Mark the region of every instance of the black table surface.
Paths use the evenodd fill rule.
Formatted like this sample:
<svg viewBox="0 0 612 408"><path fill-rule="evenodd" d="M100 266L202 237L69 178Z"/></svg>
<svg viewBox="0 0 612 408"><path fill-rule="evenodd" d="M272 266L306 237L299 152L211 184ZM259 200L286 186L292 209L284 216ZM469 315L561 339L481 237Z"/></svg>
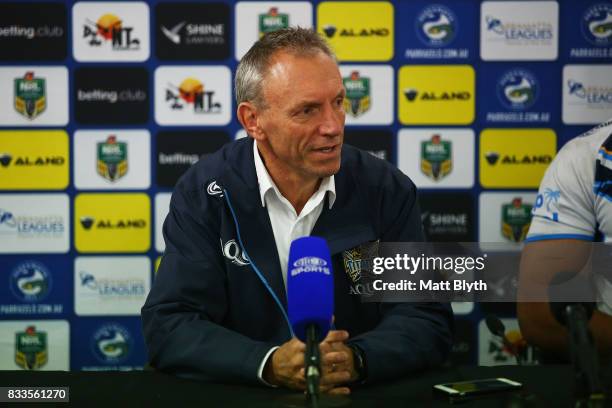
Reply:
<svg viewBox="0 0 612 408"><path fill-rule="evenodd" d="M149 371L115 372L0 371L0 387L51 386L70 386L70 405L87 406L165 406L175 408L188 406L215 407L307 407L303 394L286 390L252 386L205 383L177 378L159 372ZM517 393L491 396L456 405L462 407L573 407L573 377L571 367L562 365L540 366L455 367L434 370L379 384L354 388L350 397L329 397L322 400L321 406L340 407L344 406L361 407L451 407L447 399L439 399L432 394L432 386L440 383L498 377L504 377L523 383L523 390Z"/></svg>

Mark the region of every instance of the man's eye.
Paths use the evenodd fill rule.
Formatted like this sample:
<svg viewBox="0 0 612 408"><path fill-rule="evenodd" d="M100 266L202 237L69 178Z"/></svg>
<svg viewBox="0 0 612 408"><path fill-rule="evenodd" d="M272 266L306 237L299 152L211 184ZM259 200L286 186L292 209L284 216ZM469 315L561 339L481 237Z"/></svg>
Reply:
<svg viewBox="0 0 612 408"><path fill-rule="evenodd" d="M307 115L311 114L312 112L313 114L314 108L310 107L306 107L302 109L302 114Z"/></svg>
<svg viewBox="0 0 612 408"><path fill-rule="evenodd" d="M336 100L336 104L338 107L342 107L343 106L344 98L339 98Z"/></svg>

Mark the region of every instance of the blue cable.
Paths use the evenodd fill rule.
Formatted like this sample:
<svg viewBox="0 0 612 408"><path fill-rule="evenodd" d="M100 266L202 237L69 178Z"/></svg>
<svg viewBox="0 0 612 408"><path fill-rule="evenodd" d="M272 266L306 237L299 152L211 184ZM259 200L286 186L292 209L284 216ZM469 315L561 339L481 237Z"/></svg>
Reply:
<svg viewBox="0 0 612 408"><path fill-rule="evenodd" d="M223 189L224 196L228 205L234 221L237 233L238 241L243 252L244 256L250 263L253 269L259 278L271 295L280 309L283 316L286 322L290 332L291 338L295 337L293 330L286 312L281 302L278 298L273 290L258 268L251 259L248 255L244 247L241 237L238 221L236 216L228 193L226 189Z"/></svg>

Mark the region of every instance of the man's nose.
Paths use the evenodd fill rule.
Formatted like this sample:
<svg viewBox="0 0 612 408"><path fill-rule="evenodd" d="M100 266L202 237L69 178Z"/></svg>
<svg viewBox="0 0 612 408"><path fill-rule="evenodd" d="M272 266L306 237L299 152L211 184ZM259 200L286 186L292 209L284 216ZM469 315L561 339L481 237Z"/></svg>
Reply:
<svg viewBox="0 0 612 408"><path fill-rule="evenodd" d="M345 116L343 108L338 109L330 104L325 107L323 114L322 121L320 125L320 133L327 136L336 136L341 134L343 130L345 120Z"/></svg>

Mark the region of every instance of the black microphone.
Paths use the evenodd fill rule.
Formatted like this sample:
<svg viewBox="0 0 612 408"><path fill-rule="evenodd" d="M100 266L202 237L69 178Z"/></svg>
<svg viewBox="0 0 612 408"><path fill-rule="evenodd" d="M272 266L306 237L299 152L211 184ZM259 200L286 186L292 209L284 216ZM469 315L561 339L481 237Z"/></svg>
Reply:
<svg viewBox="0 0 612 408"><path fill-rule="evenodd" d="M321 367L319 345L330 330L333 313L334 300L333 291L333 277L330 252L324 239L316 237L302 237L293 241L290 248L287 275L287 286L288 316L296 337L306 343L305 364L305 374L307 385L307 395L313 407L318 406L319 383L321 375Z"/></svg>
<svg viewBox="0 0 612 408"><path fill-rule="evenodd" d="M557 302L555 303L550 303L551 312L559 323L568 329L570 357L574 367L575 372L576 390L576 396L580 398L597 399L603 398L604 387L600 378L600 371L597 350L595 349L593 337L588 325L595 309L595 303L577 303Z"/></svg>
<svg viewBox="0 0 612 408"><path fill-rule="evenodd" d="M588 276L570 271L566 271L557 274L551 281L548 291L550 309L552 314L559 323L568 329L569 353L574 369L576 388L575 392L577 399L590 401L601 400L604 396L597 351L595 347L593 337L588 325L595 309L595 303L589 300L595 299L596 292Z"/></svg>

